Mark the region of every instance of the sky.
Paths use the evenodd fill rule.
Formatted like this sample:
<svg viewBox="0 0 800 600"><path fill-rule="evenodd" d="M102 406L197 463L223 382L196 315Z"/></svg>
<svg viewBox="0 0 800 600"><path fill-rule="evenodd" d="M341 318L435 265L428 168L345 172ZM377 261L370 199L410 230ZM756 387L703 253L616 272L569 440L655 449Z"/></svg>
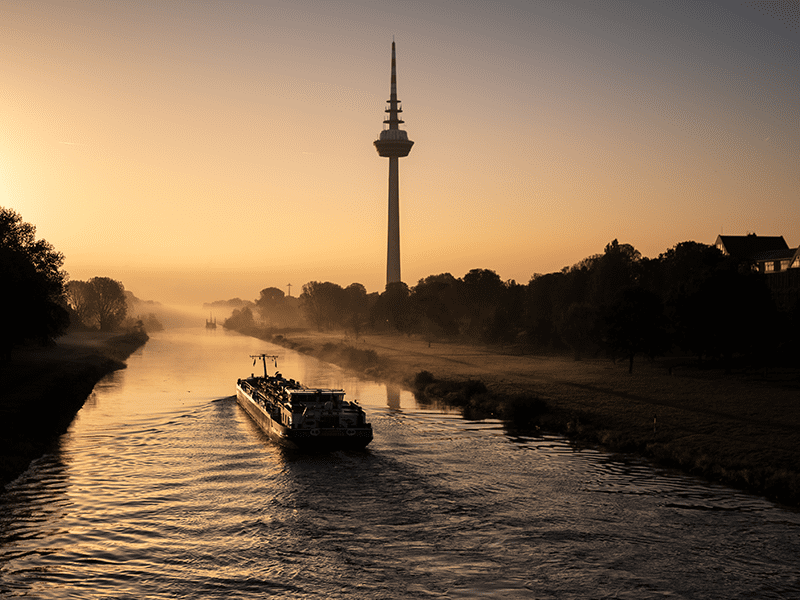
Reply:
<svg viewBox="0 0 800 600"><path fill-rule="evenodd" d="M19 1L0 3L0 205L14 209L62 254L71 279L111 276L142 299L187 304L232 298L256 299L263 288L278 287L296 296L307 281L360 282L370 291L383 292L386 278L388 163L371 145L381 131L389 88L392 38L397 43L397 89L413 150L399 165L402 277L412 287L422 277L447 272L459 278L473 268L494 269L502 279L526 283L534 274L554 272L600 252L615 238L652 258L683 241L714 242L718 234L782 235L792 248L800 244L800 13L797 0L691 0L363 1Z"/></svg>

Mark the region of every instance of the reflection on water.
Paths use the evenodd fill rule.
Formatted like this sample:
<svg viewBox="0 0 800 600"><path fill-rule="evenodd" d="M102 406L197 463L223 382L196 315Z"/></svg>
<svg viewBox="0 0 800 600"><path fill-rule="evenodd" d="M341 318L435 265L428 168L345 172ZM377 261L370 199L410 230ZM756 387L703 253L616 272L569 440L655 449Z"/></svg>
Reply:
<svg viewBox="0 0 800 600"><path fill-rule="evenodd" d="M395 410L400 410L401 404L401 389L399 385L393 384L386 384L386 389L387 405L390 409Z"/></svg>
<svg viewBox="0 0 800 600"><path fill-rule="evenodd" d="M474 422L416 404L408 391L354 378L333 367L259 341L218 330L212 333L198 329L156 335L121 371L102 381L61 442L60 450L39 460L0 497L0 596L48 598L260 598L270 595L288 598L476 598L709 598L800 597L800 516L761 499L671 473L657 471L640 461L621 462L594 450L576 451L559 437L509 438L496 421ZM248 354L279 353L281 372L310 385L342 388L366 408L376 437L366 451L306 455L272 445L231 397L236 379L253 371Z"/></svg>

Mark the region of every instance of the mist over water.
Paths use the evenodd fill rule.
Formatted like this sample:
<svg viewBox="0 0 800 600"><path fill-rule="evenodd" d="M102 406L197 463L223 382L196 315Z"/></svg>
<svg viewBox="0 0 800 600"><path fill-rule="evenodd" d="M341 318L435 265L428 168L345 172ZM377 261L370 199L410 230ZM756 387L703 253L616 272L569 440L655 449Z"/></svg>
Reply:
<svg viewBox="0 0 800 600"><path fill-rule="evenodd" d="M510 438L497 421L467 422L458 415L416 405L410 392L353 377L332 366L261 341L222 330L195 328L158 333L128 361L129 367L103 379L55 450L37 461L0 496L0 597L71 598L476 598L800 598L800 514L752 496L673 473L659 471L638 460L621 461L595 450L576 451L560 437ZM307 454L287 451L271 443L238 406L232 396L236 379L254 372L248 353L278 353L281 373L313 386L342 387L365 407L376 437L366 451Z"/></svg>

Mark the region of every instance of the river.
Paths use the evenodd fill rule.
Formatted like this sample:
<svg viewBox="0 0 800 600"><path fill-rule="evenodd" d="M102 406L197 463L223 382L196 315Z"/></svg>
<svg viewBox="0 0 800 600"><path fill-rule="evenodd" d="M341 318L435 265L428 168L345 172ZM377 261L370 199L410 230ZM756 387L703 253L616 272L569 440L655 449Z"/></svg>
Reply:
<svg viewBox="0 0 800 600"><path fill-rule="evenodd" d="M337 368L282 348L222 330L197 329L176 329L157 334L128 360L128 366L101 381L53 452L41 457L0 495L0 597L49 599L264 598L556 598L800 598L800 514L757 497L594 450L577 450L561 437L510 438L497 421L467 421L457 414L418 405L409 392L358 379ZM236 378L256 371L247 355L264 352L278 354L281 373L312 386L342 387L366 409L376 437L366 451L307 455L273 446L238 406L233 395Z"/></svg>

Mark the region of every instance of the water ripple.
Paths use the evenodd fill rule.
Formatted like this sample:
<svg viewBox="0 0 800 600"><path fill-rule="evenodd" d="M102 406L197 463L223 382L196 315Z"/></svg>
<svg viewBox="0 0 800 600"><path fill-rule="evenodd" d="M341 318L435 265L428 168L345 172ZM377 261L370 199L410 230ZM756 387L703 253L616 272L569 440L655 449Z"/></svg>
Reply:
<svg viewBox="0 0 800 600"><path fill-rule="evenodd" d="M350 379L340 371L292 354L283 358L283 372L311 373L318 384L357 389L377 434L366 452L296 453L273 446L227 393L240 369L239 356L263 350L264 344L249 338L174 333L152 340L124 374L100 385L54 453L41 458L0 496L0 597L73 598L390 598L564 598L593 596L603 598L800 598L800 516L759 498L590 449L577 450L559 436L508 437L497 420L473 421L415 405L409 394L394 391L390 399L384 386ZM174 374L171 364L198 364L198 374L186 369Z"/></svg>

